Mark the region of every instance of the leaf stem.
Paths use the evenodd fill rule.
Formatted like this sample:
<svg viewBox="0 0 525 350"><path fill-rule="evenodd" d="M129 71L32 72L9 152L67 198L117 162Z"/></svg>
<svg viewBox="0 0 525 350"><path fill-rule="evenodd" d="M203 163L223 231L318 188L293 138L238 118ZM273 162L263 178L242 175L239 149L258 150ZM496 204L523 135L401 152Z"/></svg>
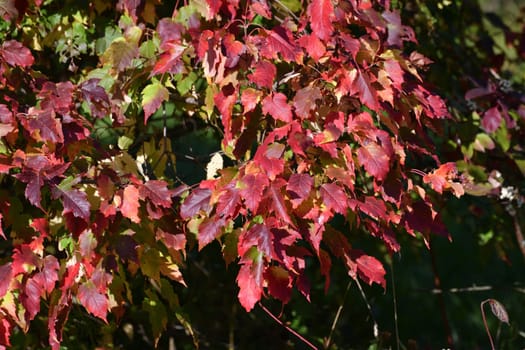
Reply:
<svg viewBox="0 0 525 350"><path fill-rule="evenodd" d="M491 347L492 350L495 350L495 348L493 340L488 327L484 310L484 305L490 300L489 299L482 301L480 305L482 316L483 322L490 341Z"/></svg>
<svg viewBox="0 0 525 350"><path fill-rule="evenodd" d="M262 310L266 312L270 317L282 326L288 331L295 336L305 344L311 348L311 349L318 350L318 348L301 335L297 332L288 326L283 323L279 318L272 314L270 310L269 310L260 302L258 303Z"/></svg>
<svg viewBox="0 0 525 350"><path fill-rule="evenodd" d="M331 329L328 337L325 341L323 345L325 349L329 349L331 342L333 334L343 309L346 298L351 286L352 282L352 280L350 280L345 291L342 302L340 304L335 317L332 323Z"/></svg>

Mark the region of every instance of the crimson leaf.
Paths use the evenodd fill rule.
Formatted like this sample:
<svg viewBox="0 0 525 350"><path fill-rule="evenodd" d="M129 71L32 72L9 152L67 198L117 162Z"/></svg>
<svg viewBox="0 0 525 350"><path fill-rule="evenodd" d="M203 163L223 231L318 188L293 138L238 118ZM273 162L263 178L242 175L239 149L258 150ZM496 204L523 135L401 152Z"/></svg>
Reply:
<svg viewBox="0 0 525 350"><path fill-rule="evenodd" d="M308 15L310 19L313 32L322 40L328 40L333 31L332 18L334 15L334 9L332 4L332 0L313 0L308 7Z"/></svg>
<svg viewBox="0 0 525 350"><path fill-rule="evenodd" d="M13 40L8 40L3 43L0 49L0 54L7 63L13 66L17 66L26 67L31 66L34 62L34 58L31 53L29 49L23 46L20 42Z"/></svg>
<svg viewBox="0 0 525 350"><path fill-rule="evenodd" d="M85 307L87 311L106 322L106 317L109 307L109 303L107 295L99 291L92 281L88 281L79 285L77 296L81 304Z"/></svg>
<svg viewBox="0 0 525 350"><path fill-rule="evenodd" d="M285 95L281 93L277 93L267 96L262 102L262 110L264 114L270 114L273 118L277 120L281 120L288 123L292 121L292 115L291 106L287 103L287 99Z"/></svg>

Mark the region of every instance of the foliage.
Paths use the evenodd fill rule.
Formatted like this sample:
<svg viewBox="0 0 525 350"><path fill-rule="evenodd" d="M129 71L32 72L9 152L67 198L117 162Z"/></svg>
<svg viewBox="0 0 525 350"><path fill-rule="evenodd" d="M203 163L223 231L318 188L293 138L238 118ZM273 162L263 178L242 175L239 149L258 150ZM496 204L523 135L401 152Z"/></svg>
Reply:
<svg viewBox="0 0 525 350"><path fill-rule="evenodd" d="M8 0L3 2L0 56L0 179L2 183L0 213L3 259L0 269L1 321L0 344L8 346L17 332L43 328L52 349L59 349L65 332L79 333L67 318L82 319L80 309L103 322L102 333L131 332L124 326L136 318L147 318L150 326L141 338L155 346L176 320L196 345L200 342L180 297L187 297L194 287L182 275L198 267L193 258L199 251L220 254L236 276L239 303L248 312L265 296L287 304L300 293L308 301L318 281L311 268L325 278L324 290L329 289L332 270L339 260L353 280L386 287L382 257L358 248L351 239L358 232L378 239L390 254L400 251L399 236L419 236L429 246L431 233L448 236L437 207L445 191L461 197L465 189L475 191L471 179L457 176L457 167L435 145L450 116L443 100L424 82L421 71L428 68L429 60L415 50L417 43L413 28L402 24L400 14L387 2L313 0L303 6L297 1L251 1L193 0L175 5L121 0L115 7L101 1L86 3L56 0L23 2ZM489 149L499 129L520 131L501 121L519 117L502 111L507 104L484 105L481 127L487 132L474 139L472 149ZM469 162L458 167L472 173Z"/></svg>

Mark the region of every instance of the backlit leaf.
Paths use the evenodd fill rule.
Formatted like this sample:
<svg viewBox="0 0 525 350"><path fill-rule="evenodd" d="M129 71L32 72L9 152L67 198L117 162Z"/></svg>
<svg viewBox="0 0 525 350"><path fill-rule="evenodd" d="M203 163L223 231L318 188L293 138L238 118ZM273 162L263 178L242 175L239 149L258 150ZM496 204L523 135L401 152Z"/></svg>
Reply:
<svg viewBox="0 0 525 350"><path fill-rule="evenodd" d="M357 152L359 162L365 169L369 174L375 177L378 181L384 180L389 170L390 166L390 158L384 149L377 143L372 141L368 141L365 145L359 148Z"/></svg>
<svg viewBox="0 0 525 350"><path fill-rule="evenodd" d="M93 282L88 281L79 285L77 296L80 302L86 309L90 313L106 322L106 318L109 307L109 301L107 296L105 293L101 293L94 284Z"/></svg>
<svg viewBox="0 0 525 350"><path fill-rule="evenodd" d="M262 102L262 109L263 113L271 115L274 119L279 120L286 122L291 122L292 116L291 106L287 103L287 99L285 95L281 93L277 93L267 96Z"/></svg>
<svg viewBox="0 0 525 350"><path fill-rule="evenodd" d="M139 196L141 200L149 199L154 205L166 208L170 208L172 204L171 193L167 186L167 182L160 180L149 180L142 185L139 189Z"/></svg>
<svg viewBox="0 0 525 350"><path fill-rule="evenodd" d="M190 195L186 198L181 206L180 214L183 219L187 219L191 218L200 212L201 210L207 212L210 210L210 200L212 192L208 189L196 188L198 189L193 190Z"/></svg>
<svg viewBox="0 0 525 350"><path fill-rule="evenodd" d="M346 210L348 206L348 197L340 186L336 184L332 183L323 184L320 189L320 193L324 203L328 208L333 210L338 213L345 214Z"/></svg>
<svg viewBox="0 0 525 350"><path fill-rule="evenodd" d="M313 31L320 39L324 40L328 40L331 35L333 31L332 19L334 15L334 9L332 4L332 0L313 0L308 7L308 15L310 19L310 24Z"/></svg>
<svg viewBox="0 0 525 350"><path fill-rule="evenodd" d="M138 217L138 213L140 205L139 200L139 191L136 187L132 185L128 185L123 192L122 204L120 210L123 216L127 218L136 223L140 223L140 218Z"/></svg>
<svg viewBox="0 0 525 350"><path fill-rule="evenodd" d="M260 87L265 87L271 89L274 81L277 70L274 64L268 61L259 61L255 66L254 72L248 75L249 80L256 84Z"/></svg>

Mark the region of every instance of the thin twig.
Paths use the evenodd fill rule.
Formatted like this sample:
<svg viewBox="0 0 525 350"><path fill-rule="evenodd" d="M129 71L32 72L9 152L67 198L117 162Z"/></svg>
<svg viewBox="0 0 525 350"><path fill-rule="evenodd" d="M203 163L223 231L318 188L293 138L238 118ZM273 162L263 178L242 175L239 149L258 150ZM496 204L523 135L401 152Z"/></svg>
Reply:
<svg viewBox="0 0 525 350"><path fill-rule="evenodd" d="M323 345L326 350L330 347L333 334L343 309L347 295L350 289L352 283L351 279L348 284L342 300L341 304L340 304L335 317L332 323L331 329L328 337L325 341Z"/></svg>
<svg viewBox="0 0 525 350"><path fill-rule="evenodd" d="M453 340L450 326L446 310L446 306L443 294L438 294L438 301L442 318L443 323L445 330L447 341L448 346L453 348ZM434 285L436 289L441 289L441 279L437 267L435 255L430 241L430 252L432 268L434 276Z"/></svg>
<svg viewBox="0 0 525 350"><path fill-rule="evenodd" d="M394 257L392 256L390 265L391 267L391 273L392 291L393 295L394 313L395 330L396 344L396 350L400 350L400 340L398 323L398 319L397 300L395 283L394 268Z"/></svg>
<svg viewBox="0 0 525 350"><path fill-rule="evenodd" d="M379 330L378 325L373 315L371 307L367 299L363 289L358 279L356 277L355 279L356 283L363 299L364 300L373 322L373 332L374 338L378 338L379 334Z"/></svg>
<svg viewBox="0 0 525 350"><path fill-rule="evenodd" d="M295 336L305 344L311 348L311 349L318 350L318 348L294 330L282 322L281 320L271 313L271 311L266 308L260 301L259 303L258 303L262 310L264 311L274 320Z"/></svg>

